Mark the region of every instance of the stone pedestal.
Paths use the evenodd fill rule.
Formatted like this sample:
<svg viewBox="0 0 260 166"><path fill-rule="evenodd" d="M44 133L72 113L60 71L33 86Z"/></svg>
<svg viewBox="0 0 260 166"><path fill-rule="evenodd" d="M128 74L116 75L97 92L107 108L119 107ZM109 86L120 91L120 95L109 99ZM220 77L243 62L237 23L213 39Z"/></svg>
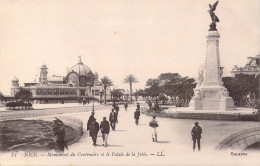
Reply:
<svg viewBox="0 0 260 166"><path fill-rule="evenodd" d="M203 79L202 83L196 85L198 86L194 89L194 95L190 103L190 107L194 107L195 110L233 110L234 108L234 104L233 100L229 95L227 89L223 86L221 70L220 66L219 47L219 39L220 35L217 30L213 31L209 31L208 34L206 59L205 62Z"/></svg>

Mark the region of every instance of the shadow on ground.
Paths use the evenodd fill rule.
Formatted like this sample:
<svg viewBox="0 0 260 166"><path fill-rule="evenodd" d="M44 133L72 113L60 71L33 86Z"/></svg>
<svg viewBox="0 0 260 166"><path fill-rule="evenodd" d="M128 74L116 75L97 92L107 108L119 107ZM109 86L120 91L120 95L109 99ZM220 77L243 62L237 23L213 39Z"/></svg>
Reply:
<svg viewBox="0 0 260 166"><path fill-rule="evenodd" d="M165 143L170 143L172 141L157 141L157 143L162 143L167 144Z"/></svg>

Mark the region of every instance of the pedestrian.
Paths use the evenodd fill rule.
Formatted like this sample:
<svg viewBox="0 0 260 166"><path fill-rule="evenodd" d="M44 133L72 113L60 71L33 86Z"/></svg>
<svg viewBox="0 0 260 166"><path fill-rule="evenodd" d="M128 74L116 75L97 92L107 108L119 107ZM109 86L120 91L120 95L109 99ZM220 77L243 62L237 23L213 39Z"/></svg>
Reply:
<svg viewBox="0 0 260 166"><path fill-rule="evenodd" d="M64 152L64 146L67 150L68 149L67 144L65 141L65 132L64 125L62 121L60 119L56 118L56 120L54 120L55 125L53 130L54 134L55 146L55 151L58 152Z"/></svg>
<svg viewBox="0 0 260 166"><path fill-rule="evenodd" d="M124 108L125 106L125 111L127 111L128 105L127 101L126 103L125 101Z"/></svg>
<svg viewBox="0 0 260 166"><path fill-rule="evenodd" d="M96 146L96 142L99 129L99 123L95 121L97 120L94 118L91 123L89 129L89 135L92 137L93 145Z"/></svg>
<svg viewBox="0 0 260 166"><path fill-rule="evenodd" d="M135 122L137 126L139 122L140 112L137 108L134 114Z"/></svg>
<svg viewBox="0 0 260 166"><path fill-rule="evenodd" d="M114 110L116 107L116 103L114 101L112 105L113 107Z"/></svg>
<svg viewBox="0 0 260 166"><path fill-rule="evenodd" d="M87 123L87 131L89 131L89 129L90 125L94 118L94 112L92 112Z"/></svg>
<svg viewBox="0 0 260 166"><path fill-rule="evenodd" d="M109 122L106 120L106 117L103 117L103 120L100 124L100 129L102 134L103 144L106 148L107 145L107 141L110 130Z"/></svg>
<svg viewBox="0 0 260 166"><path fill-rule="evenodd" d="M112 130L116 131L115 130L115 128L117 120L117 115L115 111L114 113L114 109L112 109L110 114L109 119Z"/></svg>
<svg viewBox="0 0 260 166"><path fill-rule="evenodd" d="M150 128L151 126L152 134L152 138L153 142L157 142L157 132L156 128L159 127L158 123L156 119L156 116L153 116L153 118L149 123Z"/></svg>
<svg viewBox="0 0 260 166"><path fill-rule="evenodd" d="M150 110L152 109L152 103L149 99L148 101L148 105Z"/></svg>
<svg viewBox="0 0 260 166"><path fill-rule="evenodd" d="M118 104L117 103L115 109L118 116L119 108Z"/></svg>
<svg viewBox="0 0 260 166"><path fill-rule="evenodd" d="M116 123L118 123L118 119L119 111L119 107L117 103L115 107L117 119L116 117L117 120Z"/></svg>
<svg viewBox="0 0 260 166"><path fill-rule="evenodd" d="M138 102L137 104L137 108L140 112L140 106Z"/></svg>
<svg viewBox="0 0 260 166"><path fill-rule="evenodd" d="M195 151L196 143L197 141L198 147L199 152L200 150L200 141L202 132L202 128L198 125L198 122L193 123L196 125L192 128L191 134L193 142L193 151Z"/></svg>

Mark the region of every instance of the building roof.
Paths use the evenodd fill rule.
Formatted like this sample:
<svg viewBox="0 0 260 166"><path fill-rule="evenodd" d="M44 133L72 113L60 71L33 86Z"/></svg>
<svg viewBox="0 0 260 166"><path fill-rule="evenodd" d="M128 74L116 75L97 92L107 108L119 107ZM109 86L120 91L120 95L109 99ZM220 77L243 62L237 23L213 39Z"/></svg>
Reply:
<svg viewBox="0 0 260 166"><path fill-rule="evenodd" d="M260 74L260 54L259 54L254 57L247 57L248 61L244 67L237 67L239 66L235 65L231 72L232 74L233 75L239 74L241 73L243 74L256 75Z"/></svg>
<svg viewBox="0 0 260 166"><path fill-rule="evenodd" d="M69 75L71 72L74 72L78 74L80 78L81 75L82 76L86 76L86 78L89 73L93 75L93 74L89 67L88 67L82 63L81 58L78 63L72 67L71 68L68 72Z"/></svg>

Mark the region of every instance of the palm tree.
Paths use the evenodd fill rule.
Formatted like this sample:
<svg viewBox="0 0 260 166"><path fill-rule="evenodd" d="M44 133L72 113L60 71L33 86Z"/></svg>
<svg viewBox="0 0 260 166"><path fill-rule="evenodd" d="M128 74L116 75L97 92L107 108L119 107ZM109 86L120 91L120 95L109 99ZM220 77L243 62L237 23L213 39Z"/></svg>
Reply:
<svg viewBox="0 0 260 166"><path fill-rule="evenodd" d="M130 85L130 98L132 102L132 85L133 83L137 83L138 81L136 77L134 75L130 74L127 76L126 77L124 80L124 83L129 83Z"/></svg>
<svg viewBox="0 0 260 166"><path fill-rule="evenodd" d="M112 86L113 86L113 81L106 76L105 75L102 79L101 77L101 82L103 85L104 89L104 93L105 105L106 103L106 91L107 87Z"/></svg>

